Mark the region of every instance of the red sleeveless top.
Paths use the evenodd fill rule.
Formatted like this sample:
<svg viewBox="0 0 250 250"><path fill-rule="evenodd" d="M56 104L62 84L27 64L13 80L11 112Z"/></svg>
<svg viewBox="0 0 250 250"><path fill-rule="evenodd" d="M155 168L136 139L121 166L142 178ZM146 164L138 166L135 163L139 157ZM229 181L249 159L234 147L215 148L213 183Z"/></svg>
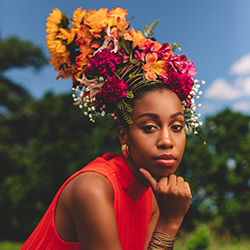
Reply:
<svg viewBox="0 0 250 250"><path fill-rule="evenodd" d="M136 179L130 170L122 156L116 156L113 154L106 154L102 157L99 157L82 169L71 176L61 187L57 193L45 214L33 232L24 244L20 250L60 250L80 250L80 244L77 242L66 242L61 239L56 230L54 220L55 210L58 199L63 189L73 178L82 173L88 171L100 173L108 179L113 187L114 197L114 208L116 216L118 235L123 250L143 250L147 231L152 213L152 190L141 185Z"/></svg>

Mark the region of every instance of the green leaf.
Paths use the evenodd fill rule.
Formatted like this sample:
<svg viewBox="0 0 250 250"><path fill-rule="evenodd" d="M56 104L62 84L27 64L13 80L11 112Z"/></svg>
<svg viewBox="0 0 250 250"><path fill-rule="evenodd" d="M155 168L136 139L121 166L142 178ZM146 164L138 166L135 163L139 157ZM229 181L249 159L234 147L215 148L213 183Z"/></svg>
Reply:
<svg viewBox="0 0 250 250"><path fill-rule="evenodd" d="M169 48L173 51L177 50L176 49L176 48L181 51L181 48L179 44L175 43L168 43Z"/></svg>
<svg viewBox="0 0 250 250"><path fill-rule="evenodd" d="M132 91L128 91L126 95L127 98L133 99L134 97L134 96Z"/></svg>
<svg viewBox="0 0 250 250"><path fill-rule="evenodd" d="M125 50L127 54L129 54L131 49L131 41L126 40L122 38L119 40L120 45L121 43L121 48L122 46Z"/></svg>
<svg viewBox="0 0 250 250"><path fill-rule="evenodd" d="M143 33L145 37L146 37L154 35L154 29L155 27L161 19L157 19L159 20L154 21L148 25L146 25L143 29Z"/></svg>

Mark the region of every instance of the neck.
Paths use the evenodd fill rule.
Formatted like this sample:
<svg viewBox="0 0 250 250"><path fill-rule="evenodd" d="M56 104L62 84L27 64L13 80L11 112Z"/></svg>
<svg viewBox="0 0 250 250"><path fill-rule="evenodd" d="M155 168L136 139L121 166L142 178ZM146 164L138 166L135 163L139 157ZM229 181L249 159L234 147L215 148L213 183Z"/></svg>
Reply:
<svg viewBox="0 0 250 250"><path fill-rule="evenodd" d="M147 180L139 170L141 168L137 166L133 161L131 157L129 158L124 158L126 162L132 173L141 185L146 186L144 187L148 187L150 186L148 181Z"/></svg>

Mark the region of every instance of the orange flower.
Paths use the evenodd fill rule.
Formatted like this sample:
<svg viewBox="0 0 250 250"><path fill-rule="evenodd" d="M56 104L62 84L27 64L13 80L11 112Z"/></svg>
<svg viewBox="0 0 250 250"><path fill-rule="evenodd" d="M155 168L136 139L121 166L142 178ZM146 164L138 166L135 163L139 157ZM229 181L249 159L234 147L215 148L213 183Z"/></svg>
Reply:
<svg viewBox="0 0 250 250"><path fill-rule="evenodd" d="M110 27L113 27L110 30L110 35L114 36L118 41L121 36L122 31L124 31L128 28L129 24L129 22L124 21L119 18L118 19L112 18L108 18L108 24L106 24Z"/></svg>
<svg viewBox="0 0 250 250"><path fill-rule="evenodd" d="M87 25L81 25L81 26L77 33L77 37L75 41L78 44L82 45L86 44L90 44L91 40L92 42L93 36L92 34L91 34Z"/></svg>
<svg viewBox="0 0 250 250"><path fill-rule="evenodd" d="M127 10L125 10L119 7L118 7L111 10L107 13L107 26L111 27L111 31L114 33L112 35L118 40L122 31L127 29L130 23L125 20L126 15L128 15ZM117 27L116 31L115 33L113 27Z"/></svg>
<svg viewBox="0 0 250 250"><path fill-rule="evenodd" d="M116 7L118 8L114 8L108 12L108 16L111 17L115 17L117 19L118 17L125 21L125 17L128 15L127 10L122 9L121 7Z"/></svg>
<svg viewBox="0 0 250 250"><path fill-rule="evenodd" d="M84 24L88 25L90 27L90 31L92 34L101 32L106 26L107 24L107 10L109 9L105 8L105 9L102 8L97 11L95 10L89 10L85 17Z"/></svg>
<svg viewBox="0 0 250 250"><path fill-rule="evenodd" d="M145 40L140 40L138 43L139 48L145 47L149 47L152 43L154 44L153 47L154 51L158 51L161 47L161 46L162 45L157 42L150 39L143 39Z"/></svg>
<svg viewBox="0 0 250 250"><path fill-rule="evenodd" d="M131 31L127 30L124 31L123 38L126 40L133 41L132 49L133 48L135 48L139 43L142 39L147 39L142 35L141 31L136 32L133 27L131 27Z"/></svg>
<svg viewBox="0 0 250 250"><path fill-rule="evenodd" d="M148 81L155 81L157 77L157 75L165 75L167 72L167 67L166 69L167 62L162 60L157 61L158 57L156 53L147 53L145 59L146 59L146 63L142 68L146 71L145 76Z"/></svg>

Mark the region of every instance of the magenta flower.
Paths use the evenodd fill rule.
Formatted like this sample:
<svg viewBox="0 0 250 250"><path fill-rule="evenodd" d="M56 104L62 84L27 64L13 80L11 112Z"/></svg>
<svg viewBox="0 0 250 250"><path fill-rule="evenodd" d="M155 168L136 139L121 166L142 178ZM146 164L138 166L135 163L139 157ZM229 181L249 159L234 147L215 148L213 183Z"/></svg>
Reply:
<svg viewBox="0 0 250 250"><path fill-rule="evenodd" d="M189 97L193 97L190 94L191 91L194 84L193 80L192 79L188 74L184 73L185 74L180 74L177 72L173 71L169 71L168 73L168 77L167 78L163 78L164 83L166 83L173 92L176 93L179 98L183 101L185 100L189 102L192 99Z"/></svg>
<svg viewBox="0 0 250 250"><path fill-rule="evenodd" d="M115 76L111 76L113 77L108 78L104 85L102 87L100 92L96 95L96 99L98 100L98 104L101 99L107 106L107 110L108 109L115 106L117 102L118 102L127 95L126 90L128 88L126 84L123 80L117 79L117 77Z"/></svg>
<svg viewBox="0 0 250 250"><path fill-rule="evenodd" d="M195 75L197 72L195 67L192 62L188 61L187 60L186 56L183 54L179 56L178 55L170 57L168 60L168 63L176 70L180 73L185 73L191 76Z"/></svg>
<svg viewBox="0 0 250 250"><path fill-rule="evenodd" d="M168 43L163 43L165 44L162 44L161 48L154 52L157 53L158 59L161 60L168 58L169 56L172 52L168 45Z"/></svg>
<svg viewBox="0 0 250 250"><path fill-rule="evenodd" d="M97 53L90 59L88 68L87 69L88 74L92 75L93 77L98 76L102 76L107 77L111 75L113 74L111 73L116 71L116 65L123 63L124 58L122 54L120 52L118 53L110 52L109 49L105 48L103 49Z"/></svg>
<svg viewBox="0 0 250 250"><path fill-rule="evenodd" d="M135 56L134 54L136 60L137 59L139 61L143 61L144 63L145 59L145 55L143 51L143 53L141 53L137 50L135 50Z"/></svg>

